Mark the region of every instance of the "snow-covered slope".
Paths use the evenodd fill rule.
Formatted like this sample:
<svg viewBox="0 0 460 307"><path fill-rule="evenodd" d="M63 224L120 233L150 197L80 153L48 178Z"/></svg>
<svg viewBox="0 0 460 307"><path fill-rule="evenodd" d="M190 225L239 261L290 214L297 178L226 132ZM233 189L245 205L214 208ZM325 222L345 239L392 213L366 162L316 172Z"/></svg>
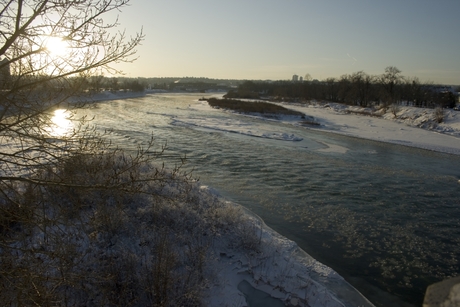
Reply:
<svg viewBox="0 0 460 307"><path fill-rule="evenodd" d="M389 107L387 110L376 110L334 103L313 102L309 104L282 104L286 107L293 109L314 117L319 126L308 126L312 129L317 129L350 136L397 144L409 146L458 155L460 154L460 111L444 109L444 121L438 124L434 115L437 110L404 106L400 106L395 116Z"/></svg>

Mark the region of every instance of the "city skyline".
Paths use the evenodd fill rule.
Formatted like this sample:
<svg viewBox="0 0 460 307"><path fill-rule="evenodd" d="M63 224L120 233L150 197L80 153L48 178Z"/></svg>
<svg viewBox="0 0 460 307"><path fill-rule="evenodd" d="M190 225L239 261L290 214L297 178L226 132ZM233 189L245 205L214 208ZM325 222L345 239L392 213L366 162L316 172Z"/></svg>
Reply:
<svg viewBox="0 0 460 307"><path fill-rule="evenodd" d="M339 1L302 1L298 0L284 1L225 1L215 2L206 0L186 1L135 0L119 14L119 22L129 36L142 28L146 36L138 50L136 62L116 65L129 77L174 77L189 76L219 79L275 80L289 80L294 75L304 76L308 74L314 79L322 80L361 71L371 75L381 75L387 66L396 66L406 77L417 77L423 82L460 85L460 62L457 57L460 46L460 17L460 2L447 0L436 1L420 0L373 2L361 0Z"/></svg>

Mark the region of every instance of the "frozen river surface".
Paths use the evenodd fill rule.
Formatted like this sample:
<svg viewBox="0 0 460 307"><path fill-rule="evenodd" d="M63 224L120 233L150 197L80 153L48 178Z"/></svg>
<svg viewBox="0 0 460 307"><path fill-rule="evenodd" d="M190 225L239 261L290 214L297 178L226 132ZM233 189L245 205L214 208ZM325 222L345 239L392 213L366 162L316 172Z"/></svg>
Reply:
<svg viewBox="0 0 460 307"><path fill-rule="evenodd" d="M166 159L173 163L178 161L178 156L187 156L188 166L202 183L213 187L223 196L243 205L258 215L274 230L294 241L309 254L335 270L378 306L421 306L426 286L459 273L460 243L460 156L433 152L419 149L349 137L310 129L289 123L243 116L206 107L204 102L198 101L202 94L156 94L138 98L97 103L82 111L95 118L94 122L100 130L111 129L109 136L116 145L134 149L148 141L153 134L158 146L167 143Z"/></svg>

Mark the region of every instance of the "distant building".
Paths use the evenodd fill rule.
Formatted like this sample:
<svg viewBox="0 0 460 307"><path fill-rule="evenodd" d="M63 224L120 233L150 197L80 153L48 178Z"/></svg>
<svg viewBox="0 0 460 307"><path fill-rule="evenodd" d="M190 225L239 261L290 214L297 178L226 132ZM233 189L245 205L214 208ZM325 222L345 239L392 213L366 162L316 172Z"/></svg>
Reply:
<svg viewBox="0 0 460 307"><path fill-rule="evenodd" d="M299 76L295 74L292 76L292 81L295 82L297 82L299 80Z"/></svg>
<svg viewBox="0 0 460 307"><path fill-rule="evenodd" d="M303 77L301 75L299 78L300 83L301 82L303 82Z"/></svg>

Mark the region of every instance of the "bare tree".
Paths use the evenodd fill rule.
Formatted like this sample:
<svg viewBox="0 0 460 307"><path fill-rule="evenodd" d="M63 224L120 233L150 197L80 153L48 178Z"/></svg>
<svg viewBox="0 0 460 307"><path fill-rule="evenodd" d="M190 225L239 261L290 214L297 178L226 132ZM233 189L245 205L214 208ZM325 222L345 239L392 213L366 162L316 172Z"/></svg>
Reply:
<svg viewBox="0 0 460 307"><path fill-rule="evenodd" d="M444 115L444 110L443 108L438 106L438 107L435 108L434 113L434 118L437 123L442 123L444 121L445 113Z"/></svg>
<svg viewBox="0 0 460 307"><path fill-rule="evenodd" d="M351 102L352 92L352 87L351 78L349 75L345 74L343 75L342 75L338 81L338 94L337 94L339 102L347 104Z"/></svg>
<svg viewBox="0 0 460 307"><path fill-rule="evenodd" d="M401 82L403 78L399 69L393 66L389 66L385 68L385 73L381 77L381 82L383 90L383 94L385 95L385 99L386 105L391 105L389 104L397 103L396 91L397 87Z"/></svg>
<svg viewBox="0 0 460 307"><path fill-rule="evenodd" d="M1 82L0 101L0 141L3 145L0 150L0 158L2 165L0 177L2 183L18 180L28 180L26 176L18 176L18 170L26 173L35 172L70 149L68 142L73 140L79 129L73 129L65 134L57 135L53 132L53 111L70 97L81 94L81 89L90 76L99 75L104 72L114 73L118 71L111 64L124 61L134 61L135 49L143 38L142 31L129 39L124 32L116 31L118 24L116 13L128 4L128 0L6 0L0 4L0 59ZM113 17L112 23L105 21Z"/></svg>
<svg viewBox="0 0 460 307"><path fill-rule="evenodd" d="M324 93L324 97L326 100L333 101L337 101L338 99L338 87L336 78L327 78L324 83L325 85Z"/></svg>
<svg viewBox="0 0 460 307"><path fill-rule="evenodd" d="M407 104L415 106L421 106L423 101L423 86L420 81L417 77L407 77L409 78L404 78L404 82L402 85L402 100Z"/></svg>

